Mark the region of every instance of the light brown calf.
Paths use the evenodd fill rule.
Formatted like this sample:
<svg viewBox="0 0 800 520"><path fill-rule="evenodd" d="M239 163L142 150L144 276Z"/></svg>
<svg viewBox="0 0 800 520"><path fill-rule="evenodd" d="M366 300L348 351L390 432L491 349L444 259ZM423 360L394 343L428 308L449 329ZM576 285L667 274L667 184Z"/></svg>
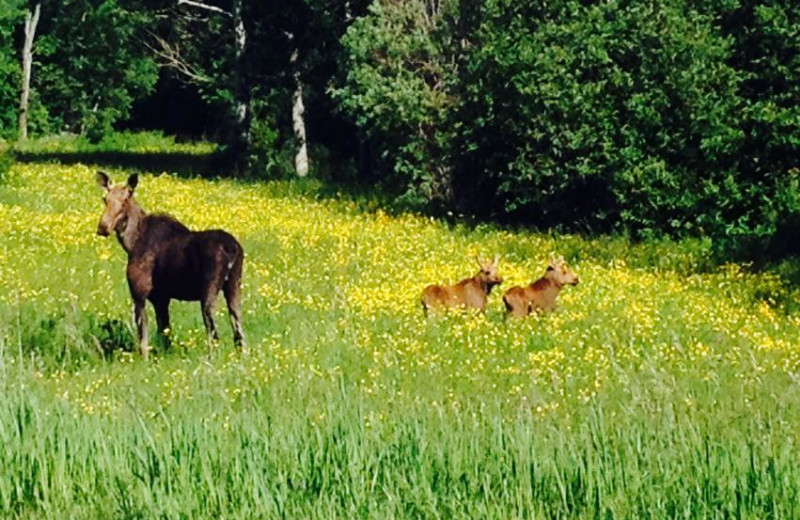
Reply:
<svg viewBox="0 0 800 520"><path fill-rule="evenodd" d="M579 281L578 276L571 272L562 258L552 260L543 277L525 287L516 286L507 290L503 296L507 316L524 317L528 315L533 311L553 311L556 307L556 299L563 285L577 285Z"/></svg>
<svg viewBox="0 0 800 520"><path fill-rule="evenodd" d="M499 259L499 255L492 261L483 261L476 259L481 270L473 277L462 280L458 284L450 286L434 285L427 286L422 292L421 301L423 311L426 315L430 309L453 307L476 308L482 312L486 310L487 299L493 287L503 282L497 271L497 266Z"/></svg>

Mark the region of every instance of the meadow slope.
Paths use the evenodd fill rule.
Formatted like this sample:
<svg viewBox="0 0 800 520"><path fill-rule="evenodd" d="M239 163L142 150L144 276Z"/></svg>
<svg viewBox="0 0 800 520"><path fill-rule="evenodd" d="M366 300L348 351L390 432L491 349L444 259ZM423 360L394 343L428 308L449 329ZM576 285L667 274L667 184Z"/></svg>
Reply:
<svg viewBox="0 0 800 520"><path fill-rule="evenodd" d="M224 227L238 237L245 247L244 324L250 347L248 355L234 351L224 305L218 305L219 349L208 353L198 303L172 303L173 349L144 362L131 352L130 303L124 275L125 255L118 243L95 235L102 206L92 167L34 163L14 165L0 188L0 459L0 516L14 518L634 518L793 518L798 517L800 417L800 315L782 305L794 293L773 273L749 274L736 265L712 266L706 242L629 244L626 240L512 232L488 226L451 226L416 215L391 215L348 197L322 197L311 186L283 183L254 184L142 175L136 196L146 211L168 211L192 228ZM425 320L419 305L420 288L435 282L453 282L475 273L474 256L503 254L499 270L506 282L491 297L488 315L461 312ZM519 322L502 320L502 290L540 277L550 255L563 255L582 282L561 292L559 312ZM122 171L109 170L113 180L123 181Z"/></svg>

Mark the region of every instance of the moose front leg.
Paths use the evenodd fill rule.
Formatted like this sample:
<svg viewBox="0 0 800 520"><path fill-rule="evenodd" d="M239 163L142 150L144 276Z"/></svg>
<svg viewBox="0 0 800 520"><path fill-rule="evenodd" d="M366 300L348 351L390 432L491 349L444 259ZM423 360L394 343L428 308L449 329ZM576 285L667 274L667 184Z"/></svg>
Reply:
<svg viewBox="0 0 800 520"><path fill-rule="evenodd" d="M147 319L144 299L136 299L134 302L134 321L136 326L139 339L139 351L142 357L147 359L150 349L148 342L148 338Z"/></svg>
<svg viewBox="0 0 800 520"><path fill-rule="evenodd" d="M129 261L127 268L127 277L130 291L134 304L134 320L139 338L139 350L142 357L146 358L149 353L147 322L145 304L152 290L152 259L147 258L143 260Z"/></svg>
<svg viewBox="0 0 800 520"><path fill-rule="evenodd" d="M171 345L169 334L170 325L169 308L170 299L156 299L152 301L155 310L157 326L161 346L165 349L169 349Z"/></svg>

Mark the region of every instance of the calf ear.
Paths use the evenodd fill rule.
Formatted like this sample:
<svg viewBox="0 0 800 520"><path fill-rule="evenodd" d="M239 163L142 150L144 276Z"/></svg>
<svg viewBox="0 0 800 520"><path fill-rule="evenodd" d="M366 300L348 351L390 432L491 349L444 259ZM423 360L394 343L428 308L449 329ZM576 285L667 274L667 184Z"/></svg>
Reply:
<svg viewBox="0 0 800 520"><path fill-rule="evenodd" d="M99 171L96 174L96 179L99 186L107 190L109 189L109 184L110 180L108 176L105 172Z"/></svg>
<svg viewBox="0 0 800 520"><path fill-rule="evenodd" d="M138 174L133 173L128 176L127 184L131 192L133 192L138 184Z"/></svg>

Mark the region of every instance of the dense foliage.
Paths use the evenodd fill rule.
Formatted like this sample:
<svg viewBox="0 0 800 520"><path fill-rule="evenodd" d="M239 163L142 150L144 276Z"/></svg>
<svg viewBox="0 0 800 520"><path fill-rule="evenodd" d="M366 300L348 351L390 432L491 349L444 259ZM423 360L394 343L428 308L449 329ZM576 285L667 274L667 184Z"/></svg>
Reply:
<svg viewBox="0 0 800 520"><path fill-rule="evenodd" d="M21 19L21 10L16 2L8 2L0 3L0 139L15 137L18 113L20 73L20 64L15 52L13 35L15 27Z"/></svg>
<svg viewBox="0 0 800 520"><path fill-rule="evenodd" d="M126 8L124 2L115 0L60 0L53 2L45 2L43 6L42 34L37 43L38 72L35 82L36 90L47 110L50 129L84 133L97 140L113 129L114 122L128 117L132 100L148 95L157 80L157 68L154 60L147 53L142 41L146 18Z"/></svg>
<svg viewBox="0 0 800 520"><path fill-rule="evenodd" d="M706 5L672 0L652 2L515 2L493 0L471 13L468 2L376 2L367 17L355 24L344 41L349 51L348 78L337 92L345 108L380 142L388 169L398 178L395 186L420 199L444 198L449 204L478 214L545 225L598 230L627 229L641 233L708 234L717 237L768 237L797 217L796 178L800 136L798 64L800 37L797 11L786 2L726 2ZM449 193L430 189L444 182L451 187Z"/></svg>
<svg viewBox="0 0 800 520"><path fill-rule="evenodd" d="M510 222L592 231L622 231L640 235L712 235L722 247L768 248L777 253L791 252L787 238L800 228L798 177L800 138L800 13L789 0L630 1L390 0L361 1L301 0L280 4L231 0L208 3L214 11L157 0L73 0L44 3L34 66L31 124L34 134L67 130L99 139L113 127L161 129L187 136L205 135L226 143L241 103L249 104L250 174L263 178L289 175L297 142L292 112L299 81L306 110L304 115L315 174L349 180L355 164L364 182L377 183L411 207L455 212ZM25 3L19 0L0 12L0 41L0 122L5 136L13 136L19 67L9 49L19 48ZM244 11L247 42L242 59L236 58L232 10L240 2ZM237 93L237 81L247 84L247 100Z"/></svg>
<svg viewBox="0 0 800 520"><path fill-rule="evenodd" d="M451 23L444 16L448 9L453 10L456 2L444 1L434 7L425 0L413 0L406 2L377 2L372 4L369 15L356 22L347 33L344 43L349 51L346 82L335 93L341 108L355 117L358 125L378 142L386 184L408 188L406 195L415 203L430 202L444 206L453 205L455 194L452 145L456 133L451 126L458 100L454 92L457 82L456 66L446 48L452 31Z"/></svg>

